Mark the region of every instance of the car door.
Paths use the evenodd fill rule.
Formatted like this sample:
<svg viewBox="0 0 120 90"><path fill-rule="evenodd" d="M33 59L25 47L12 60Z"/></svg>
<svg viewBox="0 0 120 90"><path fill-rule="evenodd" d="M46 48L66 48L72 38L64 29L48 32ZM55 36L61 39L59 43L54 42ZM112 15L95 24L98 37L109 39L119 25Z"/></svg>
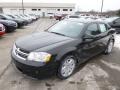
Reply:
<svg viewBox="0 0 120 90"><path fill-rule="evenodd" d="M80 46L80 56L79 54L80 58L81 59L83 60L81 61L85 61L91 57L97 54L101 51L101 46L100 48L101 39L100 41L101 38L100 37L101 33L99 29L99 27L97 23L93 23L89 24L86 28L86 30L83 35L83 41L81 45Z"/></svg>
<svg viewBox="0 0 120 90"><path fill-rule="evenodd" d="M105 50L109 40L111 36L110 32L109 28L110 29L109 27L110 26L104 23L100 23L98 24L100 32L100 36L99 43L100 41L99 48L100 46L101 50Z"/></svg>

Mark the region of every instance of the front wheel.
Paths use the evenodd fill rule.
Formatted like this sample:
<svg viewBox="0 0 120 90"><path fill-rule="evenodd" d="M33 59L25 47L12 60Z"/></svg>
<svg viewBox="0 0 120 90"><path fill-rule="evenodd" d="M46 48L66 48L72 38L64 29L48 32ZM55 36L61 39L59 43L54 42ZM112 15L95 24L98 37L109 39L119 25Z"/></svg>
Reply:
<svg viewBox="0 0 120 90"><path fill-rule="evenodd" d="M73 55L69 55L65 57L62 61L58 70L58 77L61 79L65 79L72 75L75 69L76 65L76 59Z"/></svg>
<svg viewBox="0 0 120 90"><path fill-rule="evenodd" d="M107 47L105 51L105 54L110 54L112 51L114 45L114 41L112 40L111 39L108 43Z"/></svg>

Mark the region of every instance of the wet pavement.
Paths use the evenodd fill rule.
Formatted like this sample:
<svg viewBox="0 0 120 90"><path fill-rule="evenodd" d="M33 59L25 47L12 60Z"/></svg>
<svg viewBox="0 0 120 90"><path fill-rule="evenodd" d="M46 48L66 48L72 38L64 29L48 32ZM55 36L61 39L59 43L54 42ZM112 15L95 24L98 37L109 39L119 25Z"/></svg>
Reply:
<svg viewBox="0 0 120 90"><path fill-rule="evenodd" d="M41 80L38 80L27 76L18 71L12 62L11 63L10 52L11 48L17 38L34 33L45 30L46 29L57 22L57 21L50 19L41 19L21 29L17 29L16 32L7 34L4 37L0 38L0 90L120 90L120 47L120 35L117 35L115 45L113 51L110 55L106 55L102 54L96 56L92 58L87 62L81 65L80 68L78 68L77 72L69 78L65 80L60 80L55 76Z"/></svg>

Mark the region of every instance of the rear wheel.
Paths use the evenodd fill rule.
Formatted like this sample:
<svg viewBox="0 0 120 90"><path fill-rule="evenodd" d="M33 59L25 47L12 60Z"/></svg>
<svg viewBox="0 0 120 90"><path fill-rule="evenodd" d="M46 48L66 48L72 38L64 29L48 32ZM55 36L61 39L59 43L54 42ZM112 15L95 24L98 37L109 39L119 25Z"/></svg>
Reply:
<svg viewBox="0 0 120 90"><path fill-rule="evenodd" d="M8 30L7 26L4 25L5 29L5 32L8 33L13 32L10 30Z"/></svg>
<svg viewBox="0 0 120 90"><path fill-rule="evenodd" d="M105 54L110 54L112 51L114 45L114 41L112 40L111 39L108 43L107 47L105 51Z"/></svg>
<svg viewBox="0 0 120 90"><path fill-rule="evenodd" d="M76 58L72 55L66 55L68 56L64 57L62 61L58 70L58 77L61 79L65 79L72 75L75 69L76 65Z"/></svg>

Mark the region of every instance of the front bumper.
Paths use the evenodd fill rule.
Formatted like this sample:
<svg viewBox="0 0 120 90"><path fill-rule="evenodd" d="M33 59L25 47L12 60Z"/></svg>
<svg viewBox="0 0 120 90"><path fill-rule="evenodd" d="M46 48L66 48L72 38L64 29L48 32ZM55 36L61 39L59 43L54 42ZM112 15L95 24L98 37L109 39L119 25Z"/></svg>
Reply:
<svg viewBox="0 0 120 90"><path fill-rule="evenodd" d="M11 32L16 30L17 28L17 26L7 26L6 29L7 32Z"/></svg>
<svg viewBox="0 0 120 90"><path fill-rule="evenodd" d="M18 25L18 27L21 27L27 25L29 23L26 21L22 21L24 22L19 22Z"/></svg>
<svg viewBox="0 0 120 90"><path fill-rule="evenodd" d="M24 26L26 24L23 22L19 22L18 24L18 28Z"/></svg>
<svg viewBox="0 0 120 90"><path fill-rule="evenodd" d="M29 22L25 21L23 22L24 26L28 24L28 23Z"/></svg>
<svg viewBox="0 0 120 90"><path fill-rule="evenodd" d="M25 74L27 74L29 76L36 78L41 78L39 79L44 78L54 75L57 71L58 63L56 62L52 62L47 64L43 63L30 61L26 60L22 60L19 58L18 58L13 52L11 56L13 61L15 65L19 70Z"/></svg>

